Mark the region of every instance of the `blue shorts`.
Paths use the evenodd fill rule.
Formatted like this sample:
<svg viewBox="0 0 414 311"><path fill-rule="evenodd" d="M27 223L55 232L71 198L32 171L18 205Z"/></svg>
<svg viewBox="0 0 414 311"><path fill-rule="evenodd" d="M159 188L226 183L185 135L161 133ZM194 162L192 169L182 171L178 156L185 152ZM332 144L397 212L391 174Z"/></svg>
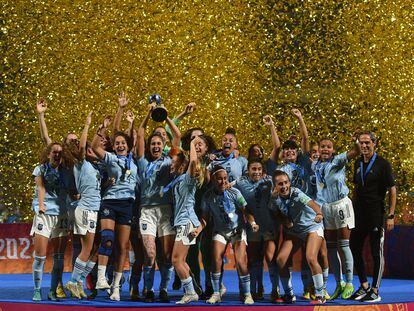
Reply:
<svg viewBox="0 0 414 311"><path fill-rule="evenodd" d="M122 200L110 199L102 201L99 212L99 219L109 219L114 220L116 224L123 225L131 225L132 213L135 206L134 199L130 199Z"/></svg>

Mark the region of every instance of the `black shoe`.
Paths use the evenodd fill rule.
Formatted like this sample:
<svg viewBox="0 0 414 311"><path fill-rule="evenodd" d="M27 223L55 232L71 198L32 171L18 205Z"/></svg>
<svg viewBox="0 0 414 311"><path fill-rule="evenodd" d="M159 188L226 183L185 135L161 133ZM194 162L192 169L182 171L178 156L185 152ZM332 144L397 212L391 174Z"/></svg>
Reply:
<svg viewBox="0 0 414 311"><path fill-rule="evenodd" d="M367 302L371 303L373 302L377 302L381 301L381 296L380 298L379 293L375 293L371 288L369 292L363 298L358 301L363 302Z"/></svg>
<svg viewBox="0 0 414 311"><path fill-rule="evenodd" d="M211 286L207 286L205 290L200 297L200 300L208 300L214 292L213 288Z"/></svg>
<svg viewBox="0 0 414 311"><path fill-rule="evenodd" d="M353 293L350 297L349 299L358 301L365 297L367 294L371 289L369 285L368 284L368 288L366 289L361 285L358 289L358 290Z"/></svg>
<svg viewBox="0 0 414 311"><path fill-rule="evenodd" d="M167 291L166 291L162 289L161 289L159 293L159 301L162 303L169 303L170 301L170 299L168 295Z"/></svg>
<svg viewBox="0 0 414 311"><path fill-rule="evenodd" d="M150 290L151 291L147 291L144 299L144 302L149 303L153 303L155 300L155 296L154 291Z"/></svg>
<svg viewBox="0 0 414 311"><path fill-rule="evenodd" d="M296 296L294 295L286 294L280 297L280 298L276 300L276 303L282 303L291 304L295 302L296 302Z"/></svg>

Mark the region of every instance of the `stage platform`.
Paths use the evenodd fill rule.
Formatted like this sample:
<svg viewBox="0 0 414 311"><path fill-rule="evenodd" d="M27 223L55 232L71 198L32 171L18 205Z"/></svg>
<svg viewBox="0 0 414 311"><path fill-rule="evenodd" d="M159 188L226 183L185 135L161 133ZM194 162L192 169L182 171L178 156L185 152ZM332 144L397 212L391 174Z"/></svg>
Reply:
<svg viewBox="0 0 414 311"><path fill-rule="evenodd" d="M334 311L343 310L351 311L358 310L374 310L401 311L414 310L414 280L390 279L384 279L380 293L382 301L376 304L367 304L339 299L330 301L323 305L312 305L306 300L301 298L302 286L299 273L294 273L293 283L298 300L294 305L273 304L268 302L271 287L266 272L264 282L266 291L265 300L257 302L252 306L244 306L238 299L238 288L237 275L235 271L225 271L224 278L224 283L227 288L227 293L223 298L223 302L215 306L208 305L204 302L200 302L182 306L175 305L175 301L179 300L182 294L181 290L176 291L170 290L171 303L155 303L151 304L130 301L128 295L128 286L124 283L121 302L113 302L108 299L104 292L100 292L96 300L77 300L69 298L53 303L46 300L36 303L31 300L33 289L32 278L31 274L0 274L0 311L63 311L75 310L84 311L97 310L102 311L138 308L142 311L147 310L177 311L181 308L199 310L213 310L238 311L242 308L247 311L253 309L258 311L283 310L297 311L302 310ZM50 283L50 274L45 274L43 281L42 297L46 299ZM329 293L334 290L334 281L331 274L328 289ZM159 278L157 271L155 285L158 285ZM64 278L66 282L69 278L69 274L65 273Z"/></svg>

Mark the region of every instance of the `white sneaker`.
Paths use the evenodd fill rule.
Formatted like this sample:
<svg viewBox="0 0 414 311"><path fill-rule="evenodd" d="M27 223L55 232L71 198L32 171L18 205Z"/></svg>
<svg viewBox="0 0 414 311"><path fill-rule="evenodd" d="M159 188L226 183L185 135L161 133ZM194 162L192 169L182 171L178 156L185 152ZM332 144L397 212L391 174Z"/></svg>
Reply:
<svg viewBox="0 0 414 311"><path fill-rule="evenodd" d="M244 304L250 305L255 303L254 302L254 301L251 294L249 293L250 294L246 294L244 298Z"/></svg>
<svg viewBox="0 0 414 311"><path fill-rule="evenodd" d="M219 292L220 292L220 296L222 297L226 294L227 290L227 288L223 285L225 284L221 284Z"/></svg>
<svg viewBox="0 0 414 311"><path fill-rule="evenodd" d="M177 301L176 304L186 304L194 301L198 301L199 297L198 294L194 293L195 294L187 294L187 293L180 299L182 300Z"/></svg>
<svg viewBox="0 0 414 311"><path fill-rule="evenodd" d="M81 297L78 288L77 284L70 281L68 281L65 286L65 289L69 291L71 293L72 297L76 298L81 299Z"/></svg>
<svg viewBox="0 0 414 311"><path fill-rule="evenodd" d="M112 289L112 293L109 298L110 298L110 300L116 301L120 301L120 292L119 287L113 287Z"/></svg>
<svg viewBox="0 0 414 311"><path fill-rule="evenodd" d="M107 281L106 279L98 279L96 284L95 289L98 289L102 290L109 289L110 287L110 286Z"/></svg>
<svg viewBox="0 0 414 311"><path fill-rule="evenodd" d="M221 297L219 293L213 293L211 297L206 301L206 303L213 304L220 303L221 301Z"/></svg>

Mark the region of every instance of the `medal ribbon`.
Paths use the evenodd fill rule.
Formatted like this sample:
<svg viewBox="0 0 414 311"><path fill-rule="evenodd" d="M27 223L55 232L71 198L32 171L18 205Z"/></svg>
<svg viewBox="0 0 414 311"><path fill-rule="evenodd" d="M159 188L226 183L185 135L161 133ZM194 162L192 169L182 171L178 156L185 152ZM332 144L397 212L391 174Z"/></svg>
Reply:
<svg viewBox="0 0 414 311"><path fill-rule="evenodd" d="M149 163L147 166L145 173L145 177L148 178L152 175L158 163L160 163L162 160L162 158L159 159Z"/></svg>
<svg viewBox="0 0 414 311"><path fill-rule="evenodd" d="M125 168L126 170L130 170L132 158L132 153L131 151L128 155L128 156L117 155L117 158L120 159L124 159L125 161Z"/></svg>
<svg viewBox="0 0 414 311"><path fill-rule="evenodd" d="M165 186L162 190L163 193L166 193L172 188L180 181L184 178L184 174L177 176L174 177L172 181Z"/></svg>
<svg viewBox="0 0 414 311"><path fill-rule="evenodd" d="M59 165L56 169L52 167L50 163L47 163L47 169L51 171L54 175L55 176L59 179L61 185L62 185L67 188L66 184L64 182L63 174L61 170L59 170Z"/></svg>
<svg viewBox="0 0 414 311"><path fill-rule="evenodd" d="M299 178L303 180L304 179L305 171L304 173L304 169L301 165L295 164L297 163L288 162L287 164L294 170L298 172Z"/></svg>
<svg viewBox="0 0 414 311"><path fill-rule="evenodd" d="M374 152L373 156L370 161L366 170L364 174L363 169L363 162L361 159L360 166L360 174L363 186L365 185L365 179L368 174L372 168L373 165L377 157L377 154Z"/></svg>

